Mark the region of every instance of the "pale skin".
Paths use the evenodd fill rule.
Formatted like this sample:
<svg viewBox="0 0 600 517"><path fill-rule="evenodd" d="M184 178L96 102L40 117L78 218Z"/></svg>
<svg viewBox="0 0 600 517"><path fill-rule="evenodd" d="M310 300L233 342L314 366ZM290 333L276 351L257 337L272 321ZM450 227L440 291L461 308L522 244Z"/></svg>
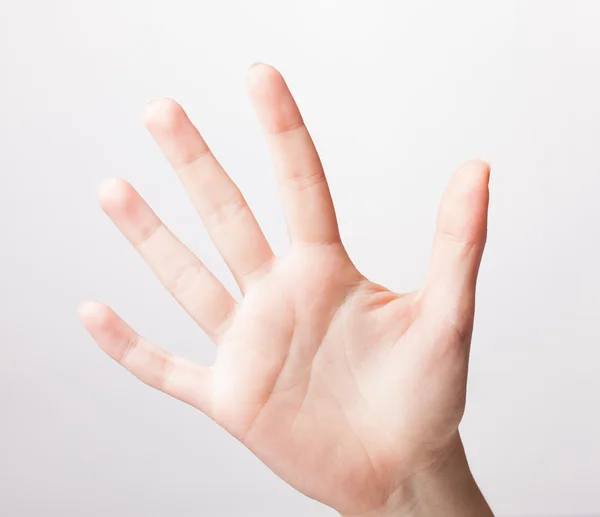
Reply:
<svg viewBox="0 0 600 517"><path fill-rule="evenodd" d="M216 361L208 367L172 355L143 338L109 308L97 302L83 302L79 309L85 326L103 351L145 383L201 410L249 448L281 478L305 494L333 508L346 517L488 517L493 515L470 473L458 430L464 407L477 275L486 239L489 165L479 159L466 163L453 175L441 202L428 274L420 291L397 294L367 280L353 265L341 242L333 204L319 157L298 109L280 73L260 63L248 71L249 90L271 152L291 243L290 250L285 257L275 257L240 191L224 171L180 106L169 99L150 101L144 115L145 124L184 185L200 217L240 288L243 297L239 302L167 228L133 188L122 179L105 180L100 187L100 206L146 261L162 283L217 346Z"/></svg>

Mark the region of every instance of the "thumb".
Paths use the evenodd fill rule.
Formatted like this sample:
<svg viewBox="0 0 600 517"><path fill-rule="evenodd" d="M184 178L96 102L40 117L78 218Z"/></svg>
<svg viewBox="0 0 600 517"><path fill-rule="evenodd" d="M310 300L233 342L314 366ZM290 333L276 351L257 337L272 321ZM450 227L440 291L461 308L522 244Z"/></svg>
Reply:
<svg viewBox="0 0 600 517"><path fill-rule="evenodd" d="M489 192L488 187L490 165L480 160L475 160L466 163L457 170L451 179L443 196L439 211L431 259L424 290L422 292L422 302L436 315L443 316L458 334L463 338L470 337L474 310L475 290L478 272L486 240Z"/></svg>

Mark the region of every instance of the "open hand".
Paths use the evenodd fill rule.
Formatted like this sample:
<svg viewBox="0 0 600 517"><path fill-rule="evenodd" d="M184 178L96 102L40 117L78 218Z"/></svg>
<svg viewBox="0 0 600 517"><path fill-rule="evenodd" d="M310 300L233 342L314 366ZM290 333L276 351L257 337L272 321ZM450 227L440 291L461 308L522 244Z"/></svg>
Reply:
<svg viewBox="0 0 600 517"><path fill-rule="evenodd" d="M427 486L436 486L435 476L463 452L457 428L463 414L477 275L486 237L489 166L480 160L467 163L455 173L442 200L430 267L424 286L414 293L397 294L369 281L354 266L341 243L334 210L321 163L295 103L280 73L265 65L256 65L249 71L249 89L272 154L292 246L286 257L275 257L238 188L226 174L180 106L169 100L153 100L147 107L145 123L186 188L202 220L240 287L243 297L239 304L203 265L165 226L138 194L124 180L107 180L101 185L100 205L155 272L159 279L217 346L216 362L207 367L174 356L143 339L108 307L93 301L79 306L85 326L102 349L142 381L199 409L239 439L284 480L297 489L348 516L401 515L422 506L417 481L432 472ZM432 513L438 515L459 515L458 510Z"/></svg>

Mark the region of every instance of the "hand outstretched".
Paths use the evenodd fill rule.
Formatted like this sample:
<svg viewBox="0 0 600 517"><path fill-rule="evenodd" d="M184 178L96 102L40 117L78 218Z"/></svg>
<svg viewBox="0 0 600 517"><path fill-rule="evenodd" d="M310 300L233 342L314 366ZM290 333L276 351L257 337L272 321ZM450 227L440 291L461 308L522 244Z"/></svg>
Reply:
<svg viewBox="0 0 600 517"><path fill-rule="evenodd" d="M245 444L278 475L299 490L347 515L396 515L427 507L428 498L420 493L421 485L453 492L443 480L443 469L458 460L459 477L466 470L457 429L463 413L477 274L486 238L489 167L478 160L463 165L454 175L442 200L429 272L422 290L399 295L367 280L354 266L341 243L331 198L318 155L284 79L271 67L257 64L249 73L249 89L272 153L291 241L291 249L287 257L275 257L236 185L228 177L180 106L170 100L154 100L147 108L145 123L185 186L199 214L243 293L240 304L166 227L130 185L122 180L107 180L101 186L100 205L156 273L159 279L218 347L215 364L206 367L174 356L143 339L106 306L93 302L83 303L80 310L86 327L104 351L147 384L200 409ZM435 515L490 515L480 501L478 513L442 511ZM468 482L465 491L476 491Z"/></svg>

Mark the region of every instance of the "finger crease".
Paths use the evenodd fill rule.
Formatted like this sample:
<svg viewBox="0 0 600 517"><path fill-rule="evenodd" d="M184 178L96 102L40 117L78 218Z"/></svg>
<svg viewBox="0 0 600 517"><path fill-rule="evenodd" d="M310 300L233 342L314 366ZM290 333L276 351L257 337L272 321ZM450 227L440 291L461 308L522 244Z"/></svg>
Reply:
<svg viewBox="0 0 600 517"><path fill-rule="evenodd" d="M284 183L285 187L298 192L317 186L325 182L326 178L323 170L319 168L318 170L314 171L307 175L289 175L285 178Z"/></svg>
<svg viewBox="0 0 600 517"><path fill-rule="evenodd" d="M154 224L143 230L142 234L139 240L135 245L137 248L141 247L151 239L153 235L157 233L157 232L163 225L160 220Z"/></svg>
<svg viewBox="0 0 600 517"><path fill-rule="evenodd" d="M241 195L237 195L217 205L212 209L205 212L204 215L205 219L212 225L219 226L226 222L231 220L248 210L248 207L244 199Z"/></svg>
<svg viewBox="0 0 600 517"><path fill-rule="evenodd" d="M138 345L139 344L140 336L136 335L126 341L123 348L121 356L116 360L121 364L129 371L129 368L127 364L129 356Z"/></svg>
<svg viewBox="0 0 600 517"><path fill-rule="evenodd" d="M169 390L168 386L173 372L176 368L176 358L171 354L167 354L160 370L159 369L157 384L160 391L168 392Z"/></svg>

